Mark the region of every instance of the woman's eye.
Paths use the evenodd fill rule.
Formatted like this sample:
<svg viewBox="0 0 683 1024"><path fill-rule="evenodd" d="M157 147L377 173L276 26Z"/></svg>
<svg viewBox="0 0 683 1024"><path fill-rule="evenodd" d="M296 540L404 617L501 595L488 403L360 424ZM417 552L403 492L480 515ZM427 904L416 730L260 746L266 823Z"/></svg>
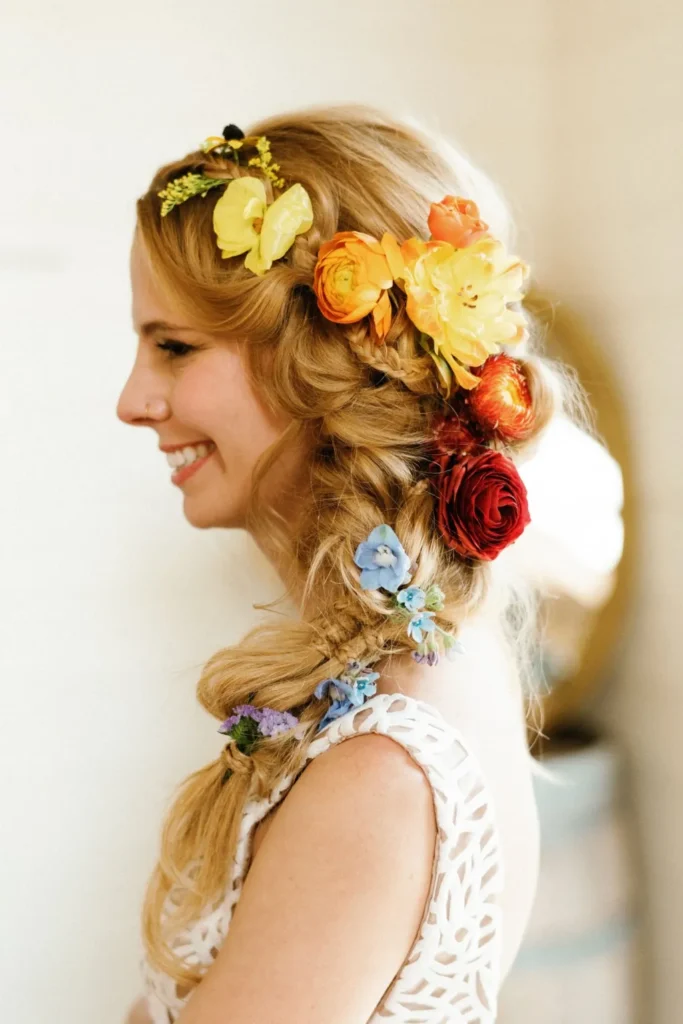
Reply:
<svg viewBox="0 0 683 1024"><path fill-rule="evenodd" d="M162 342L157 342L156 347L166 352L171 359L185 356L194 350L194 346L176 341L166 340Z"/></svg>

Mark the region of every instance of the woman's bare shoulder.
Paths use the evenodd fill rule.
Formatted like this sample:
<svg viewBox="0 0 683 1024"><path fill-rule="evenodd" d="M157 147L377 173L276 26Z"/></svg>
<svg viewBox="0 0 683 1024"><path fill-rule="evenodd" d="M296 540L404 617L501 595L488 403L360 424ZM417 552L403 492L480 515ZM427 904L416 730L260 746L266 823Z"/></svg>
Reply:
<svg viewBox="0 0 683 1024"><path fill-rule="evenodd" d="M310 761L281 801L252 859L225 941L203 981L193 993L181 1017L182 1024L199 1024L219 1010L226 1018L245 1019L261 1024L286 1016L301 1022L367 1020L409 951L421 919L430 886L436 830L432 790L423 773L401 746L381 734L359 735L336 744ZM307 987L301 990L301 964L306 964ZM345 971L335 970L342 949ZM263 978L277 979L277 984L264 987Z"/></svg>

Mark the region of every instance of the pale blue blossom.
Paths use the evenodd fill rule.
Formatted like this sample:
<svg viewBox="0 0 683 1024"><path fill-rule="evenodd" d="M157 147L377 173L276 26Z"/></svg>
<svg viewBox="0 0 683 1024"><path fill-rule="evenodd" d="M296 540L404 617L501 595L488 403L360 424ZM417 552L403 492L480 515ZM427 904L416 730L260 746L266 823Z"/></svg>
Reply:
<svg viewBox="0 0 683 1024"><path fill-rule="evenodd" d="M396 595L396 602L412 612L419 611L425 607L426 596L425 592L418 586L410 586L399 591Z"/></svg>
<svg viewBox="0 0 683 1024"><path fill-rule="evenodd" d="M382 588L395 594L399 587L408 582L411 577L410 569L411 561L392 528L385 523L373 529L366 541L359 543L354 556L354 562L362 571L360 577L360 585L362 589L371 590Z"/></svg>
<svg viewBox="0 0 683 1024"><path fill-rule="evenodd" d="M437 628L433 620L433 613L426 611L421 611L418 615L414 615L408 624L407 633L412 640L418 643L422 643L423 639L423 630L428 633L432 632Z"/></svg>

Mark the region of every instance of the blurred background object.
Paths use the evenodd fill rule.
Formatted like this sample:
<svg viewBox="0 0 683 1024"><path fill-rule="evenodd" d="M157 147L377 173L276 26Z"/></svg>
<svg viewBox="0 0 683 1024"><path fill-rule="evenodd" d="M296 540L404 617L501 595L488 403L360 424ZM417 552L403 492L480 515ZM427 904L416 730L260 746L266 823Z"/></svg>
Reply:
<svg viewBox="0 0 683 1024"><path fill-rule="evenodd" d="M217 537L189 530L153 439L122 428L115 418L115 403L135 353L127 267L135 198L158 165L185 152L229 121L244 125L273 109L354 100L382 105L444 131L502 187L520 230L516 250L527 261L561 335L562 316L578 317L598 347L597 363L572 357L592 396L605 386L619 396L625 448L601 411L600 430L623 473L625 548L613 582L608 570L619 549L614 531L599 571L580 570L554 603L568 612L552 628L554 648L544 654L545 673L556 680L544 705L549 726L597 737L578 750L557 749L556 771L580 782L549 791L548 803L565 815L560 797L605 788L597 824L556 839L545 827L544 876L529 941L547 946L559 936L598 935L607 920L629 919L638 903L645 988L637 1024L677 1022L683 998L678 939L683 912L683 759L680 738L683 704L677 637L683 592L683 480L680 449L683 364L678 283L683 228L681 131L683 6L674 0L451 2L396 0L348 0L343 9L307 0L240 5L207 1L199 8L163 0L120 0L115 6L8 2L0 15L0 71L4 124L0 181L4 198L0 274L3 319L0 421L4 481L1 525L3 593L2 682L3 873L2 971L3 1017L14 1024L118 1024L139 987L139 905L158 839L158 825L172 787L217 749L215 729L195 704L196 671L210 653L238 638L253 622L252 602L276 598L280 586L253 546L241 536ZM631 994L622 968L609 972L596 957L563 976L578 985L590 975L593 996L567 1024L605 1024ZM536 988L517 988L513 1010L525 1024L555 984L554 963L532 962ZM627 877L628 840L605 840L595 857L586 851L619 820L635 830L636 892ZM581 870L583 917L568 918L565 880ZM619 488L608 458L605 464L605 509ZM615 886L591 903L591 885ZM595 774L579 772L585 754ZM514 998L512 975L503 1000Z"/></svg>
<svg viewBox="0 0 683 1024"><path fill-rule="evenodd" d="M638 1005L642 1002L641 945L631 806L623 769L623 756L617 746L585 727L557 727L542 762L549 775L536 777L535 785L541 823L542 855L537 898L522 949L502 989L498 1024L635 1024L640 1018Z"/></svg>
<svg viewBox="0 0 683 1024"><path fill-rule="evenodd" d="M501 993L500 1024L573 1024L584 1021L605 1024L636 1024L644 989L639 955L640 923L632 801L621 746L608 731L590 726L589 702L609 684L623 649L634 586L633 570L637 533L627 413L616 377L603 348L565 303L535 291L525 302L543 333L545 352L570 366L589 397L591 417L581 408L551 424L530 460L519 468L528 489L532 522L512 551L515 567L532 584L539 603L534 692L529 707L529 739L543 769L535 779L542 838L541 865L537 897L523 946Z"/></svg>
<svg viewBox="0 0 683 1024"><path fill-rule="evenodd" d="M540 612L538 683L543 708L542 728L547 733L573 717L606 680L627 636L624 628L634 596L637 531L628 417L617 376L604 349L575 312L563 301L531 291L525 304L543 331L545 352L570 366L589 398L591 418L586 431L567 417L552 423L530 463L521 470L534 502L533 525L517 546L516 557L529 566L528 574L542 597ZM562 508L558 508L557 494L562 494Z"/></svg>

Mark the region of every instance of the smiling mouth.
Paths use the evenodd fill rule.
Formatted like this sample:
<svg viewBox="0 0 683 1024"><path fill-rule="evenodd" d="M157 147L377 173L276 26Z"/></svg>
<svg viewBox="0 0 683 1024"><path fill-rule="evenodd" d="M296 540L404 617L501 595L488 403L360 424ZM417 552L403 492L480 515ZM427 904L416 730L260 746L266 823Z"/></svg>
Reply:
<svg viewBox="0 0 683 1024"><path fill-rule="evenodd" d="M188 463L176 467L171 477L171 482L178 485L182 484L191 477L198 473L204 465L210 461L216 450L215 444L205 455L201 455L193 459Z"/></svg>
<svg viewBox="0 0 683 1024"><path fill-rule="evenodd" d="M166 454L167 462L172 469L179 469L190 465L194 462L211 454L217 448L214 442L201 442L194 445L189 445L175 451Z"/></svg>

